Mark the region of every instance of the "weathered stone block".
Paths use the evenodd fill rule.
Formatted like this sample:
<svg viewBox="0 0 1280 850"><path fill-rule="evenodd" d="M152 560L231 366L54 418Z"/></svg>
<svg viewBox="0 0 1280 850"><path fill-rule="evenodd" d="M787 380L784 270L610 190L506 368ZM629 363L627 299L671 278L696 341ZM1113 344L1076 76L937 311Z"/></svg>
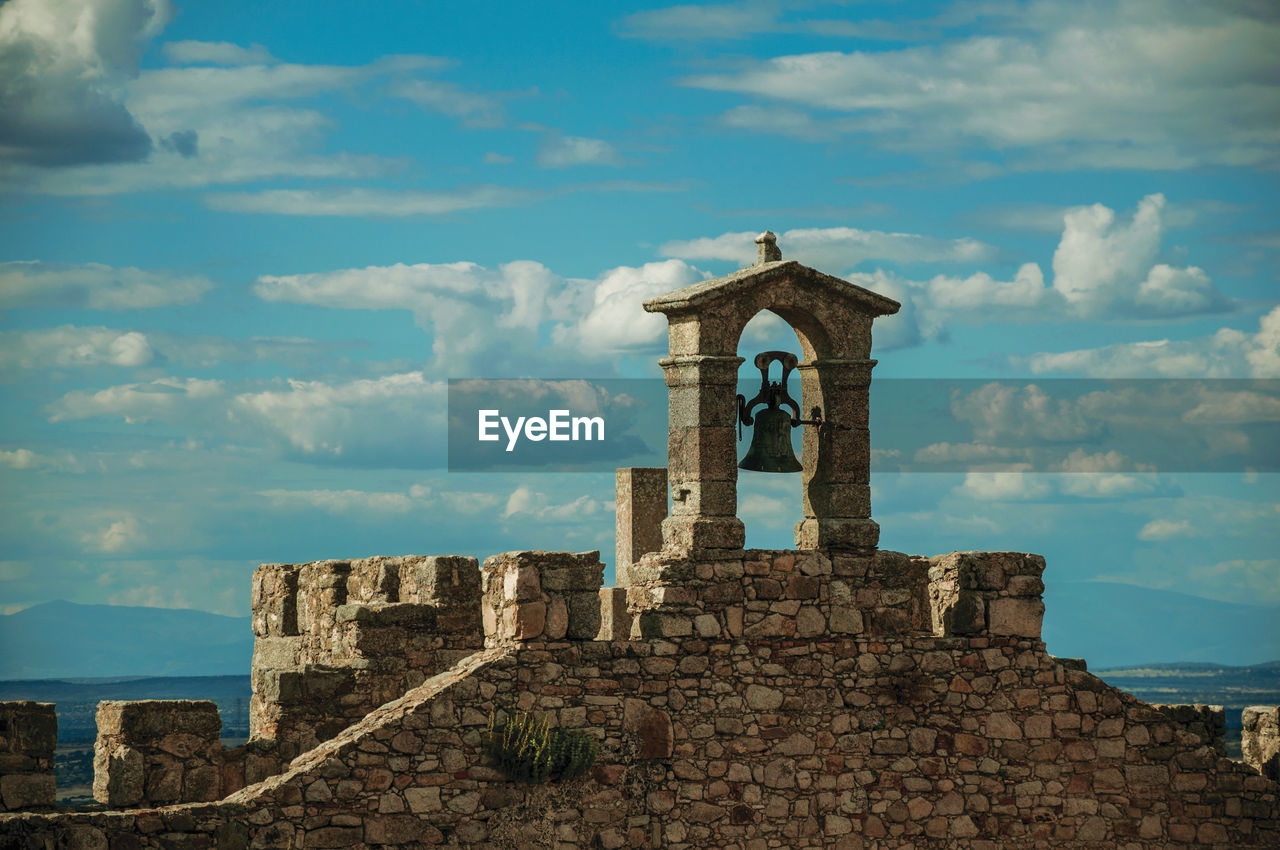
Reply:
<svg viewBox="0 0 1280 850"><path fill-rule="evenodd" d="M828 517L824 518L809 518L799 521L795 527L795 536L796 548L804 550L823 548L861 552L869 552L875 549L878 543L880 530L878 523L871 519L856 517Z"/></svg>
<svg viewBox="0 0 1280 850"><path fill-rule="evenodd" d="M1045 605L1038 599L1010 598L997 598L987 602L988 631L994 635L1008 635L1035 638L1040 638Z"/></svg>
<svg viewBox="0 0 1280 850"><path fill-rule="evenodd" d="M599 640L629 640L631 631L631 615L628 610L626 589L622 587L603 588L598 592L601 623L597 638Z"/></svg>
<svg viewBox="0 0 1280 850"><path fill-rule="evenodd" d="M1250 706L1242 712L1243 731L1242 736L1242 753L1245 763L1257 770L1264 776L1276 781L1280 781L1280 706Z"/></svg>
<svg viewBox="0 0 1280 850"><path fill-rule="evenodd" d="M251 597L252 625L253 633L259 637L280 637L298 634L297 599L300 567L292 564L265 564L258 567L253 576Z"/></svg>
<svg viewBox="0 0 1280 850"><path fill-rule="evenodd" d="M601 612L598 588L590 592L576 592L568 595L568 626L566 635L569 639L580 640L594 640L600 631L601 623Z"/></svg>
<svg viewBox="0 0 1280 850"><path fill-rule="evenodd" d="M14 774L0 776L0 811L13 811L33 807L54 805L56 797L56 789L55 778L52 772L46 773Z"/></svg>
<svg viewBox="0 0 1280 850"><path fill-rule="evenodd" d="M630 583L630 567L647 553L660 551L662 544L661 522L668 514L668 473L665 467L653 468L621 468L616 470L616 522L615 559L616 587L627 587Z"/></svg>
<svg viewBox="0 0 1280 850"><path fill-rule="evenodd" d="M638 741L639 757L643 759L657 759L670 758L674 751L674 729L669 715L664 711L638 699L624 699L624 729L635 735Z"/></svg>
<svg viewBox="0 0 1280 850"><path fill-rule="evenodd" d="M93 795L98 802L121 808L135 805L143 801L144 779L144 757L141 751L123 744L112 746L106 743L100 735L95 747Z"/></svg>
<svg viewBox="0 0 1280 850"><path fill-rule="evenodd" d="M472 557L444 555L427 556L407 556L403 558L400 570L400 600L407 602L416 602L444 607L477 606L481 595L480 561Z"/></svg>

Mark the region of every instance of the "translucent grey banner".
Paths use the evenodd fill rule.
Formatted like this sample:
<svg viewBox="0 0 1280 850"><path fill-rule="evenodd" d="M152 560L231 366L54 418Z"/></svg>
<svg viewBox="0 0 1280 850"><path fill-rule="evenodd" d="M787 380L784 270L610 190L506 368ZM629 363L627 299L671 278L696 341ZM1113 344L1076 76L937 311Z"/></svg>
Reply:
<svg viewBox="0 0 1280 850"><path fill-rule="evenodd" d="M1106 380L1096 379L875 379L871 386L872 471L886 472L1024 471L1029 472L1280 472L1280 381L1249 379ZM666 464L667 389L660 379L541 380L463 379L448 381L448 467L450 471L610 472L620 466L661 466ZM750 399L759 389L759 381L742 381L738 391ZM751 441L751 426L743 426L740 458ZM800 426L791 435L798 456L800 445ZM789 392L800 401L799 382L793 380Z"/></svg>

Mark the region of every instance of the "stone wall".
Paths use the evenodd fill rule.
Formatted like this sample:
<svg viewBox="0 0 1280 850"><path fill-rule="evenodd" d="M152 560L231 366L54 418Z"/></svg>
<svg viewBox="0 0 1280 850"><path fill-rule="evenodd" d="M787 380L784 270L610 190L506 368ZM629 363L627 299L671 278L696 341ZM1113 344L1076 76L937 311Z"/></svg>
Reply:
<svg viewBox="0 0 1280 850"><path fill-rule="evenodd" d="M54 704L28 701L0 702L0 811L12 811L32 807L53 805L56 797L54 770L54 757L57 735L57 721Z"/></svg>
<svg viewBox="0 0 1280 850"><path fill-rule="evenodd" d="M1245 762L1273 780L1280 781L1280 706L1252 706L1244 710L1243 715L1242 754Z"/></svg>
<svg viewBox="0 0 1280 850"><path fill-rule="evenodd" d="M620 847L928 847L976 850L997 847L1273 847L1280 844L1280 786L1244 765L1225 759L1175 718L1046 653L1042 641L1018 635L935 635L927 579L931 562L890 553L859 559L831 552L748 552L728 561L642 561L649 580L631 591L642 637L632 640L552 639L546 628L524 640L517 628L299 757L285 772L216 802L154 811L0 818L0 835L31 847L88 846L111 838L128 846L311 847L375 846ZM480 751L485 724L493 708L533 711L597 739L602 754L590 778L565 783L532 785L505 781ZM486 605L497 625L511 608L540 601L548 610L560 593L589 593L547 579L588 556L515 552L486 564ZM662 581L688 575L693 591L681 600ZM1025 556L997 555L977 561L1029 563ZM804 609L815 610L829 628L810 635L817 623Z"/></svg>
<svg viewBox="0 0 1280 850"><path fill-rule="evenodd" d="M1152 704L1152 707L1171 719L1182 728L1199 736L1202 742L1210 746L1221 756L1226 756L1225 723L1225 709L1219 705L1191 704Z"/></svg>
<svg viewBox="0 0 1280 850"><path fill-rule="evenodd" d="M274 742L279 758L285 763L396 697L483 646L478 562L473 558L450 556L407 556L262 565L254 574L252 599L255 646L252 669L251 739Z"/></svg>
<svg viewBox="0 0 1280 850"><path fill-rule="evenodd" d="M224 752L219 740L221 723L216 704L211 701L165 700L101 701L96 714L97 733L94 751L94 798L99 802L120 808L162 805L172 803L216 800L222 796L222 771Z"/></svg>
<svg viewBox="0 0 1280 850"><path fill-rule="evenodd" d="M632 567L628 598L634 638L698 636L702 638L811 638L822 634L870 636L934 631L930 599L931 560L887 551L866 555L826 550L745 550L728 557L707 561L650 554ZM1038 579L1044 560L1010 553L966 553L1006 566L1014 564ZM985 620L975 633L986 633Z"/></svg>

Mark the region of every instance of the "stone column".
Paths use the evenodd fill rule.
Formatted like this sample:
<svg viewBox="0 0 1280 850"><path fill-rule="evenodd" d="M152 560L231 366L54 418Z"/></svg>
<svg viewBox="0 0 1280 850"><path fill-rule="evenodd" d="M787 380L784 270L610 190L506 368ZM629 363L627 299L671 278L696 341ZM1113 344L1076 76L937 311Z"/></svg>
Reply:
<svg viewBox="0 0 1280 850"><path fill-rule="evenodd" d="M667 468L618 468L616 472L616 574L615 587L624 588L630 585L629 568L647 553L660 550L663 543L661 526L668 513Z"/></svg>
<svg viewBox="0 0 1280 850"><path fill-rule="evenodd" d="M874 360L852 359L821 359L800 365L803 418L812 418L813 408L820 408L827 427L803 426L802 458L804 491L803 502L804 517L795 527L795 537L797 549L829 548L862 551L873 551L878 543L879 525L871 519L869 476L870 471L869 388Z"/></svg>
<svg viewBox="0 0 1280 850"><path fill-rule="evenodd" d="M737 371L744 358L735 356L685 355L661 360L669 393L669 418L668 465L672 505L671 513L662 523L663 546L681 551L741 549L745 541L745 528L736 515L737 448L736 444L737 396Z"/></svg>

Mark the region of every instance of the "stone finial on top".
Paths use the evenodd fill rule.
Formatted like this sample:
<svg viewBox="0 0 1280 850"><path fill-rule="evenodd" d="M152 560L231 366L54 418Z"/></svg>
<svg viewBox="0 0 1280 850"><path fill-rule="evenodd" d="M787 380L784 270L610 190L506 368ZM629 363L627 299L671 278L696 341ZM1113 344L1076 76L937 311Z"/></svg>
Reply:
<svg viewBox="0 0 1280 850"><path fill-rule="evenodd" d="M758 248L756 266L769 262L780 261L783 255L777 245L777 235L767 230L754 238Z"/></svg>

